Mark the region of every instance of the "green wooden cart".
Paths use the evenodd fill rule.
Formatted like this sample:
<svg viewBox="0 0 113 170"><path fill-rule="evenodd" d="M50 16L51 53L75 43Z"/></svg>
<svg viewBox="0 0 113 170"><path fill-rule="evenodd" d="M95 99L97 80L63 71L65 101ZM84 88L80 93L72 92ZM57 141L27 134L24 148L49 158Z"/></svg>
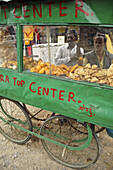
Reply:
<svg viewBox="0 0 113 170"><path fill-rule="evenodd" d="M105 31L106 33L112 35L113 19L112 13L113 9L113 2L110 0L106 1L84 0L60 0L56 1L50 0L44 1L42 0L28 1L23 2L14 0L10 2L0 2L0 43L1 47L0 54L0 103L1 107L0 116L0 131L5 137L14 142L20 144L26 143L31 137L33 135L41 139L43 145L48 154L58 162L66 166L73 168L84 168L93 164L98 160L100 152L100 147L98 138L95 132L95 126L100 126L102 131L103 127L113 129L113 118L112 114L113 106L112 101L113 97L113 87L106 84L93 83L86 81L78 81L65 76L60 76L52 75L52 67L54 64L54 58L58 47L63 44L67 44L66 37L66 32L70 29L76 29L83 48L85 52L85 46L87 46L86 50L93 48L93 44L92 43L94 34L93 29L98 30L98 28ZM45 120L41 127L34 125L28 110L25 108L29 105L57 114ZM49 65L49 74L43 74L31 71L34 63L36 64L40 61ZM86 31L82 34L81 28ZM29 53L25 53L27 49Z"/></svg>

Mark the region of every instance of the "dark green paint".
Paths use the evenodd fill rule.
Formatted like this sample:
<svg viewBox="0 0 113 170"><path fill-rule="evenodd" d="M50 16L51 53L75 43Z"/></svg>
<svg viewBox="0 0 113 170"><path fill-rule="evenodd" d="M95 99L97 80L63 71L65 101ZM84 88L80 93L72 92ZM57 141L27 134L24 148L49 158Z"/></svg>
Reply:
<svg viewBox="0 0 113 170"><path fill-rule="evenodd" d="M17 66L18 72L22 72L23 68L23 51L22 44L23 40L22 39L22 28L18 23L17 26Z"/></svg>
<svg viewBox="0 0 113 170"><path fill-rule="evenodd" d="M8 71L6 70L8 69L2 70L2 68L0 73L5 77L7 74L9 78L9 83L7 82L0 82L0 92L1 96L4 96L18 101L42 108L46 110L53 111L57 113L61 114L80 120L89 122L103 126L111 128L113 127L113 119L112 112L113 108L112 99L113 93L113 89L112 87L96 85L97 84L79 82L68 80L58 79L46 76L43 75L43 76L35 74L25 73L15 73L17 72L12 70ZM48 96L46 95L42 95L42 89L40 89L41 91L41 95L38 95L38 87L43 87L51 89L52 88L57 89L57 92L55 92L55 96L53 99L53 94L51 90L50 91ZM93 117L89 117L87 116L91 114L90 113L85 111L80 111L78 110L79 106L81 106L84 104L86 108L92 108L92 112L95 116L93 114ZM13 78L16 77L19 81L24 79L25 83L22 87L21 86L17 86L17 83L14 87L14 82ZM74 100L75 98L76 102L71 101L73 100L68 101L68 98L69 92L73 92L75 95ZM65 92L66 93L61 93L65 96L61 98L65 99L63 100L59 100L59 90L64 90ZM32 82L36 83L32 86L32 90L37 92L33 93L29 90L29 86ZM79 105L78 101L80 100L82 101Z"/></svg>
<svg viewBox="0 0 113 170"><path fill-rule="evenodd" d="M67 14L67 16L59 16L60 11L59 10L59 2L61 2L60 0L56 1L49 0L51 1L46 1L28 2L28 5L24 6L25 10L27 10L25 13L26 17L27 15L26 19L24 15L23 8L24 3L25 2L16 4L17 3L8 3L4 5L1 6L4 7L8 7L8 9L6 9L6 14L7 18L4 17L4 9L0 9L0 23L3 24L7 24L5 23L11 24L15 23L26 24L34 24L41 23L47 25L51 24L49 23L55 24L60 23L64 24L65 23L69 24L70 23L76 24L77 23L97 24L109 24L107 25L113 24L113 1L111 0L106 1L106 0L103 1L99 0L98 1L92 0L84 0L82 10L83 10L89 14L89 16L78 10L78 15L79 16L75 17L75 0L69 0L65 3L62 3L62 7L66 7L67 8L62 10L62 14ZM40 14L40 5L41 3L42 16L35 11L35 19L33 16L33 5L35 5ZM51 18L49 15L49 5L46 5L47 2L53 2L55 3L51 5ZM15 15L19 17L20 15L21 17L22 18L18 18L14 17L14 10L17 6L20 8L16 8L16 10ZM78 7L82 5L80 1L78 1ZM94 15L93 16L90 14L94 13Z"/></svg>

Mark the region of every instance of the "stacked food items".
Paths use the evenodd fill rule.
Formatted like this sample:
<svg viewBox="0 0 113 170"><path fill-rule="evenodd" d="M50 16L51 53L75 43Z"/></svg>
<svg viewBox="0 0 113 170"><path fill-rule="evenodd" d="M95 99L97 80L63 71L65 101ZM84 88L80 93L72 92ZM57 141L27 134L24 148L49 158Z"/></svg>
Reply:
<svg viewBox="0 0 113 170"><path fill-rule="evenodd" d="M84 81L89 82L101 84L106 84L113 87L113 64L111 65L109 69L104 69L98 68L98 66L97 65L93 65L91 66L89 62L85 67L84 67L77 64L74 66L69 66L69 67L64 64L59 65L61 66L56 66L53 64L50 65L48 62L44 63L44 62L40 60L37 65L36 65L29 70L32 72L34 72L42 74L47 74L59 76L65 76L70 78L74 80Z"/></svg>
<svg viewBox="0 0 113 170"><path fill-rule="evenodd" d="M23 60L24 69L27 70L31 69L33 67L38 64L38 61L35 60L30 57L27 57L25 56L24 55Z"/></svg>
<svg viewBox="0 0 113 170"><path fill-rule="evenodd" d="M17 61L7 61L3 62L0 66L0 67L13 69L16 70L17 68Z"/></svg>
<svg viewBox="0 0 113 170"><path fill-rule="evenodd" d="M30 69L31 72L34 72L42 74L48 74L60 76L67 76L68 78L69 74L69 73L71 69L71 67L69 67L64 64L63 64L59 66L55 66L54 64L49 64L48 62L44 63L44 62L40 60L36 66Z"/></svg>
<svg viewBox="0 0 113 170"><path fill-rule="evenodd" d="M30 57L28 57L24 56L23 59L23 61L24 69L28 70L32 68L34 66L38 64L38 61L34 60ZM4 61L0 66L0 67L14 69L14 70L17 69L17 61L15 60L11 60L10 56L9 58Z"/></svg>
<svg viewBox="0 0 113 170"><path fill-rule="evenodd" d="M111 65L109 69L104 69L98 68L98 66L97 65L93 65L91 66L89 62L86 66L80 66L77 64L73 66L69 66L69 67L64 64L62 64L59 66L53 65L55 64L49 64L47 61L46 63L41 60L38 61L34 60L30 57L28 57L24 56L23 59L24 69L29 70L32 72L36 72L35 73L51 75L62 76L68 77L74 80L84 81L101 84L105 84L113 87L113 64ZM0 66L1 67L15 69L17 69L17 61L13 60L10 60L3 62Z"/></svg>
<svg viewBox="0 0 113 170"><path fill-rule="evenodd" d="M72 72L69 73L69 77L75 80L79 80L86 81L94 83L102 84L106 84L113 87L113 64L111 65L109 69L104 69L98 68L98 66L97 65L93 65L91 66L89 62L85 67L78 68L76 64L76 69Z"/></svg>
<svg viewBox="0 0 113 170"><path fill-rule="evenodd" d="M5 42L0 43L0 67L14 69L18 68L17 67L17 60L16 62L17 58L17 51L16 46L13 46L15 45L11 43L13 42L8 42L8 40L5 44Z"/></svg>

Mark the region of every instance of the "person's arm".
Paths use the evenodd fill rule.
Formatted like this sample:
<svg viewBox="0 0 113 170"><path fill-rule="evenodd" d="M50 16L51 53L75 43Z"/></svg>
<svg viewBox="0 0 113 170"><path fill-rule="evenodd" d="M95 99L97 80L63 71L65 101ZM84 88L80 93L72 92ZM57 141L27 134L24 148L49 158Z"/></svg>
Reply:
<svg viewBox="0 0 113 170"><path fill-rule="evenodd" d="M63 56L62 58L63 54L62 47L61 47L57 50L56 57L54 59L54 64L57 65L65 64L69 62L70 61L70 57L67 56L63 58Z"/></svg>

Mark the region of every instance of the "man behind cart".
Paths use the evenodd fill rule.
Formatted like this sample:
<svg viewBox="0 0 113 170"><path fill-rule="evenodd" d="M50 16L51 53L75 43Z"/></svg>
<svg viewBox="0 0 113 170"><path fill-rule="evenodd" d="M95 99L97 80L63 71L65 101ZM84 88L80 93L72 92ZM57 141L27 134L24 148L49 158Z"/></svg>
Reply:
<svg viewBox="0 0 113 170"><path fill-rule="evenodd" d="M107 40L104 33L98 32L94 38L94 48L93 50L89 52L84 55L83 64L84 67L87 63L90 63L92 65L96 64L99 67L103 69L108 69L112 63L113 58L113 54L111 54L111 53L107 51L106 46L106 42Z"/></svg>
<svg viewBox="0 0 113 170"><path fill-rule="evenodd" d="M84 52L83 48L80 48L77 43L78 43L78 35L76 30L74 29L70 29L67 33L67 38L68 44L60 46L58 50L57 51L56 56L54 60L55 61L55 65L67 64L65 65L69 66L73 66L78 63L79 56L80 58L84 53Z"/></svg>

